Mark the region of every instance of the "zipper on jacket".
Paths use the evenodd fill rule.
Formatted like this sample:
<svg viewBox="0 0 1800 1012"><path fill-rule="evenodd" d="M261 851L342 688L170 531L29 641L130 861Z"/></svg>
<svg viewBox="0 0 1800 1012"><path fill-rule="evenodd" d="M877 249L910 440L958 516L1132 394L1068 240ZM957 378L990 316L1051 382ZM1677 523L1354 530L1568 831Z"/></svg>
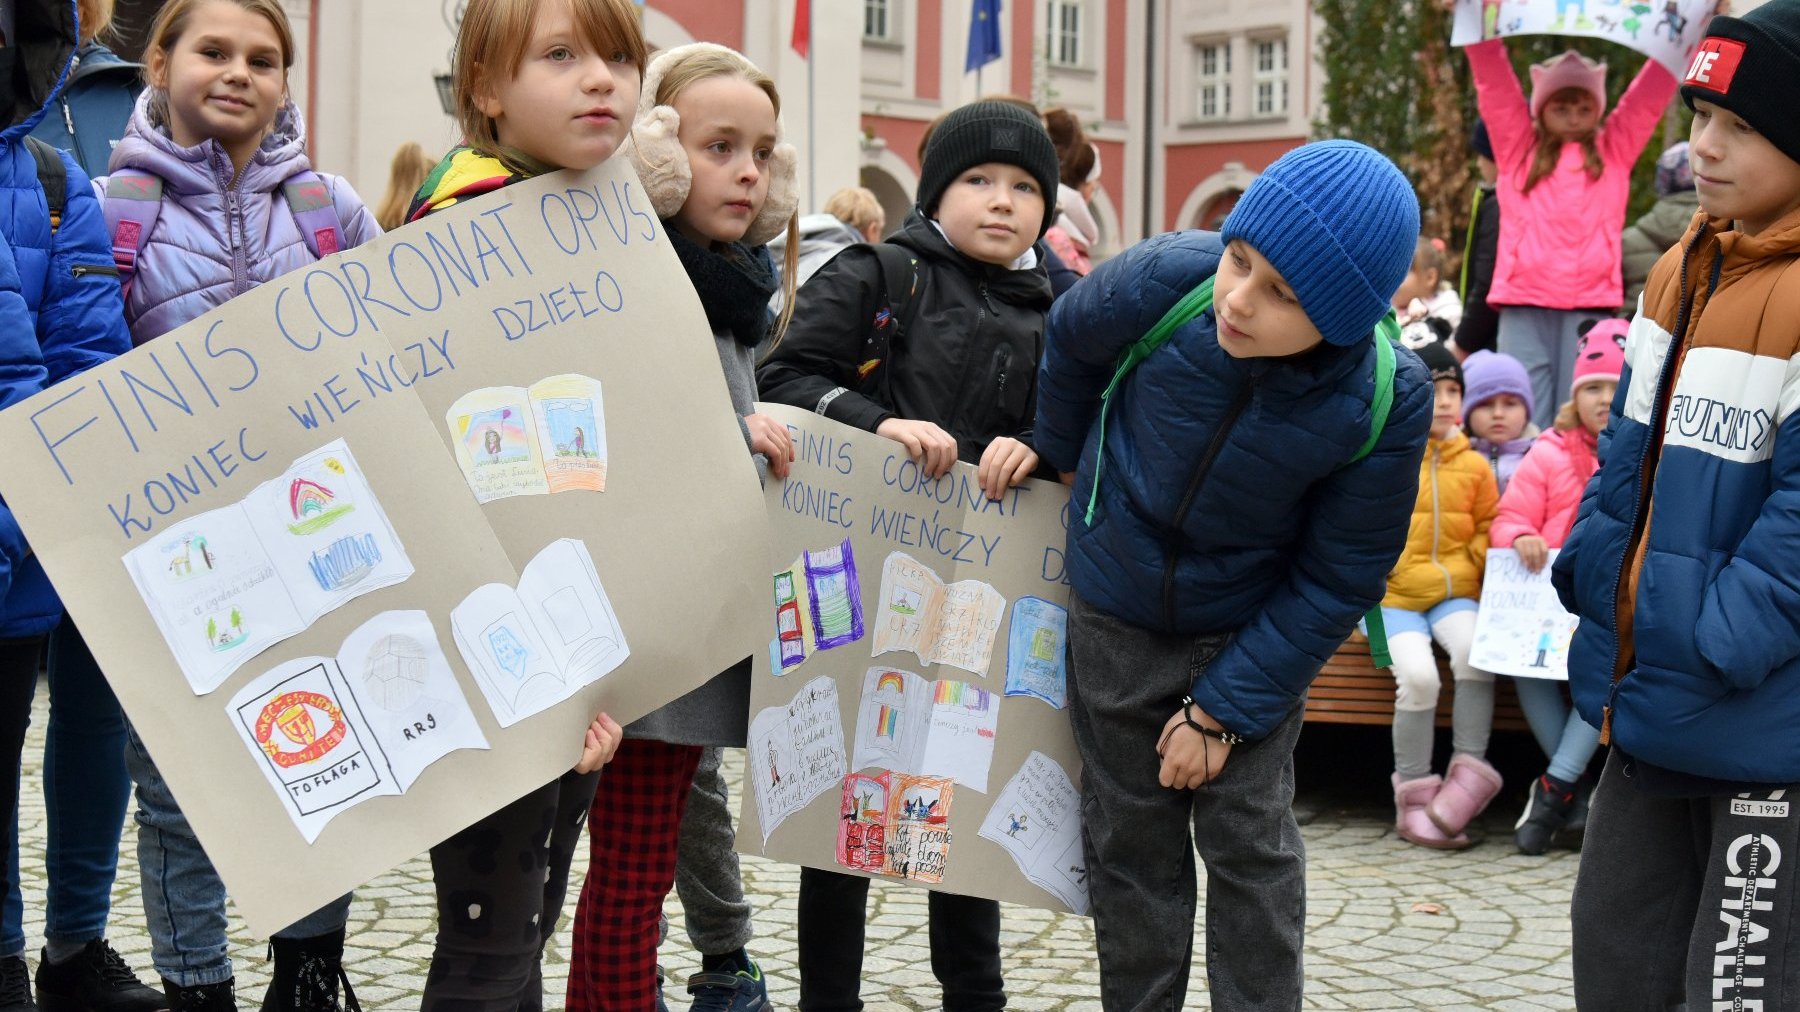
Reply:
<svg viewBox="0 0 1800 1012"><path fill-rule="evenodd" d="M1445 582L1445 601L1450 598L1453 588L1453 580L1448 568L1441 563L1439 556L1439 547L1441 536L1441 503L1438 473L1441 456L1441 449L1435 447L1432 452L1432 461L1430 475L1432 490L1432 518L1433 526L1431 555L1430 562L1442 572Z"/></svg>
<svg viewBox="0 0 1800 1012"><path fill-rule="evenodd" d="M1164 619L1165 629L1175 629L1175 572L1179 554L1178 550L1184 539L1183 527L1199 491L1232 428L1252 399L1260 378L1254 374L1235 396L1201 459L1192 473L1172 521L1166 549L1163 579Z"/></svg>
<svg viewBox="0 0 1800 1012"><path fill-rule="evenodd" d="M1684 351L1692 307L1688 297L1689 261L1692 252L1709 233L1704 225L1684 252L1678 290L1681 306L1676 326L1659 372L1649 423L1645 426L1648 432L1635 469L1640 483L1648 483L1635 489L1631 522L1631 534L1626 543L1626 553L1621 556L1613 584L1612 604L1616 613L1627 567L1638 546L1640 536L1647 539L1648 529L1640 531L1639 526L1653 493L1653 484L1644 473L1653 443L1658 442L1659 434L1652 428L1656 424L1666 424L1662 409L1665 399L1672 391L1673 367L1679 351ZM1619 670L1622 645L1615 627L1613 651L1610 656L1610 685L1600 730L1600 745L1610 745L1613 703L1624 674ZM1711 287L1716 285L1723 254L1714 258ZM1634 639L1638 628L1633 621Z"/></svg>
<svg viewBox="0 0 1800 1012"><path fill-rule="evenodd" d="M77 147L75 136L75 126L66 92L60 98L61 110L66 130L71 140L70 147L73 152Z"/></svg>
<svg viewBox="0 0 1800 1012"><path fill-rule="evenodd" d="M71 266L71 276L78 279L90 275L102 275L116 278L120 277L120 269L115 265L105 265L83 264L78 263Z"/></svg>

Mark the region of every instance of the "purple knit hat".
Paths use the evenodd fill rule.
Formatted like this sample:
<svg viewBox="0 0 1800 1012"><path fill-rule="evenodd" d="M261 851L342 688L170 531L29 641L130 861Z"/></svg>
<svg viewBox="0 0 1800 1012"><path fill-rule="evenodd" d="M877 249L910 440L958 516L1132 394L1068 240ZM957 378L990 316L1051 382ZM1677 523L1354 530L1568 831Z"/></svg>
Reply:
<svg viewBox="0 0 1800 1012"><path fill-rule="evenodd" d="M1524 402L1528 417L1535 411L1531 382L1525 367L1512 356L1496 352L1483 350L1470 355L1463 363L1465 382L1464 406L1467 412L1501 394L1513 394Z"/></svg>

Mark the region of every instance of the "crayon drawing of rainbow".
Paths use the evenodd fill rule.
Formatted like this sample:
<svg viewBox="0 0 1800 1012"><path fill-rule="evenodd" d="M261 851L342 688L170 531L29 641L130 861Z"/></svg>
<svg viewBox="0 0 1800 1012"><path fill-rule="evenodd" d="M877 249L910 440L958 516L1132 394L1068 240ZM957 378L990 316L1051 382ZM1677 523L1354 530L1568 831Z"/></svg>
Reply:
<svg viewBox="0 0 1800 1012"><path fill-rule="evenodd" d="M353 504L346 502L335 502L336 496L329 488L317 482L304 478L295 478L290 485L289 499L292 522L288 525L289 531L297 535L308 535L328 527L340 517L352 511Z"/></svg>
<svg viewBox="0 0 1800 1012"><path fill-rule="evenodd" d="M903 677L898 672L888 671L880 675L875 688L878 694L892 689L895 694L904 695L905 685Z"/></svg>
<svg viewBox="0 0 1800 1012"><path fill-rule="evenodd" d="M971 710L986 711L991 707L991 694L967 683L953 680L944 680L937 683L934 693L934 703L940 705L961 705Z"/></svg>
<svg viewBox="0 0 1800 1012"><path fill-rule="evenodd" d="M898 735L901 711L883 703L879 709L875 729L877 737L893 739Z"/></svg>

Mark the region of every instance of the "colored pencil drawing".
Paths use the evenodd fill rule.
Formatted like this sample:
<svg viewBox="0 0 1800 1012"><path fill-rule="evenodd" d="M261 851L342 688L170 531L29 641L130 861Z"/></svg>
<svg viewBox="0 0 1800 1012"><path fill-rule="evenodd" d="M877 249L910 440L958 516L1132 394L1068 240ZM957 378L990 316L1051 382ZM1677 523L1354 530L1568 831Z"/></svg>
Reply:
<svg viewBox="0 0 1800 1012"><path fill-rule="evenodd" d="M870 776L853 773L843 779L836 857L839 864L853 870L881 874L886 862L886 838L888 779L885 775Z"/></svg>
<svg viewBox="0 0 1800 1012"><path fill-rule="evenodd" d="M853 773L843 778L836 846L837 864L855 871L940 884L946 869L951 836L949 825L954 786L948 778L913 775L894 771L882 771L875 774Z"/></svg>
<svg viewBox="0 0 1800 1012"><path fill-rule="evenodd" d="M607 460L603 402L600 381L577 374L561 374L543 379L529 387L492 387L473 390L456 400L446 414L452 445L472 491L480 503L517 495L538 495L577 490L605 491Z"/></svg>
<svg viewBox="0 0 1800 1012"><path fill-rule="evenodd" d="M1000 698L972 684L954 680L929 681L912 672L877 666L865 671L851 767L854 771L878 766L905 773L943 777L985 793L997 738Z"/></svg>
<svg viewBox="0 0 1800 1012"><path fill-rule="evenodd" d="M165 641L196 695L211 692L242 664L269 647L308 628L315 620L362 594L406 580L414 568L346 444L340 438L294 461L281 475L259 485L239 501L175 523L123 556L123 561Z"/></svg>
<svg viewBox="0 0 1800 1012"><path fill-rule="evenodd" d="M1551 584L1549 563L1535 574L1520 564L1516 550L1489 549L1479 608L1471 646L1470 663L1484 671L1512 676L1567 680L1568 649L1579 620L1564 609ZM1560 550L1550 550L1549 558L1553 562Z"/></svg>
<svg viewBox="0 0 1800 1012"><path fill-rule="evenodd" d="M1085 914L1088 903L1085 863L1081 845L1080 795L1061 766L1044 754L1034 750L996 797L978 833L1007 851L1027 879L1055 896L1072 911Z"/></svg>
<svg viewBox="0 0 1800 1012"><path fill-rule="evenodd" d="M1679 79L1683 77L1709 21L1717 7L1717 0L1662 0L1658 3L1600 0L1599 8L1590 14L1590 0L1508 0L1503 22L1499 0L1459 0L1453 17L1452 44L1460 46L1498 36L1552 34L1607 39L1658 61Z"/></svg>
<svg viewBox="0 0 1800 1012"><path fill-rule="evenodd" d="M1005 694L1009 696L1029 696L1039 699L1057 709L1066 707L1066 671L1067 609L1040 598L1025 596L1016 600L1012 609L1009 627Z"/></svg>
<svg viewBox="0 0 1800 1012"><path fill-rule="evenodd" d="M831 677L821 675L802 685L787 705L768 707L755 714L749 725L748 773L765 845L780 823L837 786L847 771L847 764L837 688Z"/></svg>
<svg viewBox="0 0 1800 1012"><path fill-rule="evenodd" d="M778 674L799 666L815 651L836 648L862 639L865 634L861 588L850 539L846 539L838 545L815 551L806 551L787 568L773 575L776 633L772 648L772 664Z"/></svg>
<svg viewBox="0 0 1800 1012"><path fill-rule="evenodd" d="M586 545L575 538L553 541L527 564L516 588L494 583L477 588L452 611L451 622L456 644L500 725L509 726L564 700L616 668L630 655L626 640Z"/></svg>
<svg viewBox="0 0 1800 1012"><path fill-rule="evenodd" d="M925 664L943 663L984 677L991 663L992 653L1006 598L990 585L973 579L947 584L931 569L905 553L892 552L884 562L873 646L874 655L903 650L912 651Z"/></svg>

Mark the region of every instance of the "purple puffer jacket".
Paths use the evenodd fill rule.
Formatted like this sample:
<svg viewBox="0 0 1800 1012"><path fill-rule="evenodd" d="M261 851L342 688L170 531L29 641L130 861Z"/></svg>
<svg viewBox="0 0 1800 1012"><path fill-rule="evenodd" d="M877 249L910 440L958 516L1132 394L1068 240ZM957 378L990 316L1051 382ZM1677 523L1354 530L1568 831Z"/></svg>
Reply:
<svg viewBox="0 0 1800 1012"><path fill-rule="evenodd" d="M284 273L315 262L281 193L284 181L311 167L304 149L304 128L297 108L290 102L281 110L272 129L234 184L232 162L222 146L210 139L190 149L176 145L165 128L153 122L149 109L154 92L147 89L140 97L126 134L112 154L110 171L133 167L164 180L162 206L154 227L143 243L125 312L135 345L145 343ZM321 174L332 193L345 249L357 246L382 233L380 227L351 186L339 177ZM94 182L104 200L106 178Z"/></svg>

